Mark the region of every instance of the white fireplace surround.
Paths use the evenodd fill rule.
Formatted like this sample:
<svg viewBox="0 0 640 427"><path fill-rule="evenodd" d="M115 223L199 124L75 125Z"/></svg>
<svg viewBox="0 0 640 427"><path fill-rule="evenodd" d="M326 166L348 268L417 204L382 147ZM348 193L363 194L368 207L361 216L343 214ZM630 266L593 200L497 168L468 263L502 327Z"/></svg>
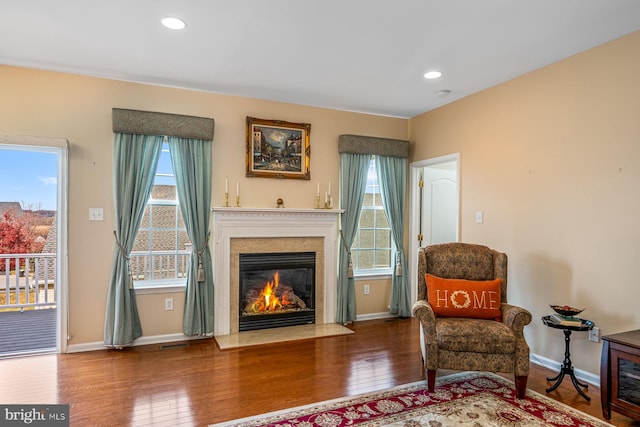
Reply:
<svg viewBox="0 0 640 427"><path fill-rule="evenodd" d="M231 319L232 272L231 243L233 239L260 238L322 238L324 259L322 275L324 279L322 284L316 283L316 287L323 286L322 292L324 303L321 308L322 313L316 313L317 323L335 323L337 287L337 270L338 214L342 211L334 209L298 209L276 208L238 208L217 207L212 208L214 219L214 308L214 336L224 336L233 333Z"/></svg>

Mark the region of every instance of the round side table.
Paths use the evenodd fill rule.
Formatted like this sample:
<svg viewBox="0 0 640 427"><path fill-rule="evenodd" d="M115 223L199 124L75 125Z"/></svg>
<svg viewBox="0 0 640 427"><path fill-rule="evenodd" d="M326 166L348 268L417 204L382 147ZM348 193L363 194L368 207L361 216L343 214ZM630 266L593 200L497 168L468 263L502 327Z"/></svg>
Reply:
<svg viewBox="0 0 640 427"><path fill-rule="evenodd" d="M593 322L582 318L582 325L578 326L571 326L558 324L553 321L550 316L542 316L542 322L547 326L556 329L563 330L565 337L565 349L564 360L562 364L561 369L558 375L551 378L547 378L548 381L555 381L555 383L550 387L546 389L547 393L554 391L561 384L566 374L570 377L574 386L581 396L583 396L587 401L591 400L589 396L584 393L583 389L588 388L588 384L581 382L576 378L570 357L570 339L572 331L589 331L595 326Z"/></svg>

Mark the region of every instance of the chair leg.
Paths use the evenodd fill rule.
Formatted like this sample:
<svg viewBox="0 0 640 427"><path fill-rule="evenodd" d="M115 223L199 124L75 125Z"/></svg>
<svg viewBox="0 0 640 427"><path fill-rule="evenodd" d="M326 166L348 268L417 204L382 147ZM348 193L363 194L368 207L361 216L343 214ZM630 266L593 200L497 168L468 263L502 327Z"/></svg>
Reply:
<svg viewBox="0 0 640 427"><path fill-rule="evenodd" d="M515 379L516 397L519 399L524 399L526 395L527 382L528 376L517 376L516 374Z"/></svg>
<svg viewBox="0 0 640 427"><path fill-rule="evenodd" d="M435 390L436 369L428 369L427 372L427 379L428 391L430 392L434 392Z"/></svg>

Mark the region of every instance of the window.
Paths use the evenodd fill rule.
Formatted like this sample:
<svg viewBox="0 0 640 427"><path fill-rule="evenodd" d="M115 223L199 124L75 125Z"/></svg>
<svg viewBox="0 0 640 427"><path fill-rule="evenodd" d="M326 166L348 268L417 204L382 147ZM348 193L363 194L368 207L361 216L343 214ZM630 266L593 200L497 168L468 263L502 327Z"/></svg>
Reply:
<svg viewBox="0 0 640 427"><path fill-rule="evenodd" d="M375 162L373 156L370 162L365 193L357 230L351 250L351 254L354 272L357 275L380 274L391 274L391 259L392 247L390 226L383 205Z"/></svg>
<svg viewBox="0 0 640 427"><path fill-rule="evenodd" d="M160 157L151 194L136 238L131 256L131 270L136 288L168 286L169 285L185 285L191 245L181 214L168 144L165 139Z"/></svg>

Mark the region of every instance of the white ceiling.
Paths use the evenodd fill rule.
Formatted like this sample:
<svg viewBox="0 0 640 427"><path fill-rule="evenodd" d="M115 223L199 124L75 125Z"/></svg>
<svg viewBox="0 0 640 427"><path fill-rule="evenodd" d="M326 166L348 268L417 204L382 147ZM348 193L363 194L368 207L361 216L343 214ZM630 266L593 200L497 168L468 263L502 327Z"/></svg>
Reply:
<svg viewBox="0 0 640 427"><path fill-rule="evenodd" d="M640 29L640 0L170 0L0 0L0 64L12 65L169 86L313 106L408 118L432 109ZM187 29L176 33L162 27L159 20L168 15L180 17L188 23ZM425 80L422 74L435 68L444 74L438 80ZM448 97L437 97L437 91L445 89L452 91Z"/></svg>

